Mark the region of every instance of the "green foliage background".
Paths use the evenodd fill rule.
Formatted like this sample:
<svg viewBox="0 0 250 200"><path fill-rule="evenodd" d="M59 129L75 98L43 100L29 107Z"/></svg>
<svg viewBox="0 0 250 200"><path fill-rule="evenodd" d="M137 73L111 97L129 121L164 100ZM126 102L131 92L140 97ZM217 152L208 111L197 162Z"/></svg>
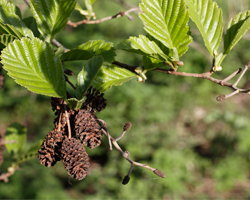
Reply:
<svg viewBox="0 0 250 200"><path fill-rule="evenodd" d="M167 175L165 179L159 178L146 169L135 167L132 173L130 183L125 186L121 184L123 178L128 172L130 165L116 150L109 151L108 142L105 137L101 146L96 149L86 149L91 158L91 167L90 174L82 181L71 180L69 184L67 173L62 163L58 163L50 169L40 165L38 159L33 159L21 165L22 169L13 175L8 183L0 182L0 199L178 199L185 199L238 198L245 199L250 198L249 184L250 164L249 154L250 146L250 132L249 119L250 97L246 94L241 94L228 99L224 102L217 102L215 98L221 94L228 94L232 90L202 79L173 76L150 71L147 75L148 79L145 83L140 83L133 80L118 87L114 87L105 93L108 106L98 117L105 120L112 136L119 136L125 123L130 121L133 125L120 142L122 148L129 151L132 159L162 170ZM28 127L28 136L27 140L30 144L39 139L43 139L53 127L53 114L50 108L50 98L32 94L17 84L5 74L6 81L4 88L0 90L0 133L2 134L11 122L20 122ZM136 14L131 14L136 19L131 22L125 17L108 21L100 24L88 25L82 25L74 29L67 26L64 31L57 35L56 39L70 49L92 39L103 39L107 42L111 41L116 44L130 36L137 36L144 33L141 22ZM249 41L246 36L229 54L223 64L223 71L216 73L215 77L223 79L231 73L248 62L250 57ZM200 50L191 48L183 57L184 65L179 68L180 71L201 73L210 70L210 64ZM107 1L95 1L94 10L97 15L98 19L115 14L124 9L116 0ZM250 2L241 0L230 0L226 1L218 0L217 3L222 7L224 20L228 23L228 16L249 8L240 6ZM141 56L135 56L129 53L120 51L116 60L133 65L138 65L142 64ZM10 164L10 160L6 151L4 162L0 169L5 173ZM65 64L65 67L77 71L83 66L83 62L76 62L72 65ZM241 86L250 86L249 71L241 82ZM81 16L75 11L71 17L71 21L78 21ZM197 35L191 23L192 32L196 41L201 41L201 37ZM137 5L140 0L128 0L132 4ZM24 11L24 15L29 16L28 11ZM71 77L72 81L77 77Z"/></svg>

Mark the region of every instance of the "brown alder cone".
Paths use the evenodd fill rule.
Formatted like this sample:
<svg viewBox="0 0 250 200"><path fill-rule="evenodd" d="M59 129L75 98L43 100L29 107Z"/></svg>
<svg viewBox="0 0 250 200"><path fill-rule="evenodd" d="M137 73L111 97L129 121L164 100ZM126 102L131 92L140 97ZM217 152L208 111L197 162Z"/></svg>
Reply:
<svg viewBox="0 0 250 200"><path fill-rule="evenodd" d="M107 106L106 99L102 96L104 96L104 93L100 93L99 90L97 90L91 86L90 87L87 91L85 95L87 98L83 104L82 107L84 109L95 112L97 110L99 112L101 112L104 108L105 110L106 104Z"/></svg>
<svg viewBox="0 0 250 200"><path fill-rule="evenodd" d="M56 164L56 162L60 160L61 156L60 150L61 148L62 143L66 136L65 135L62 131L58 131L54 130L52 131L50 131L47 135L41 146L41 148L42 149L38 150L38 157L40 161L40 164L47 167L50 167Z"/></svg>
<svg viewBox="0 0 250 200"><path fill-rule="evenodd" d="M89 166L90 166L88 154L86 152L84 146L80 142L80 141L75 138L68 138L63 141L61 150L61 154L63 162L68 173L72 178L76 179L81 180L85 178L89 171Z"/></svg>
<svg viewBox="0 0 250 200"><path fill-rule="evenodd" d="M102 138L101 125L94 113L86 110L79 110L75 117L75 125L74 129L77 137L81 140L84 145L87 146L92 149L98 147L101 143Z"/></svg>

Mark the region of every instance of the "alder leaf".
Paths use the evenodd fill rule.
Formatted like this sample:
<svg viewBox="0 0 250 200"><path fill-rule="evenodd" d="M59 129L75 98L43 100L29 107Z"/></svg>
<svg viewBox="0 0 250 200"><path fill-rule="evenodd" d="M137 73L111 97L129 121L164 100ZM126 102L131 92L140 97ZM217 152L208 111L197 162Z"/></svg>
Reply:
<svg viewBox="0 0 250 200"><path fill-rule="evenodd" d="M171 59L166 55L164 53L160 48L154 41L150 41L147 37L143 35L139 35L139 38L135 37L128 37L130 38L118 44L116 48L119 49L134 53L141 54L139 55L149 56L156 59L164 61L169 60Z"/></svg>
<svg viewBox="0 0 250 200"><path fill-rule="evenodd" d="M25 38L20 39L22 40L16 40L8 45L2 52L1 58L2 60L3 68L8 71L8 75L14 79L19 84L25 87L32 92L37 93L44 95L57 97L66 98L66 85L62 65L59 58L54 55L54 51L52 47L46 42L44 42L37 38L32 39Z"/></svg>
<svg viewBox="0 0 250 200"><path fill-rule="evenodd" d="M140 9L143 13L140 13L140 17L144 25L144 29L152 36L157 40L161 42L164 46L170 49L176 48L180 57L186 52L188 48L188 44L193 40L190 35L189 26L187 25L189 18L188 11L184 5L184 0L142 0L142 3L140 5ZM172 57L172 51L169 51L169 56Z"/></svg>
<svg viewBox="0 0 250 200"><path fill-rule="evenodd" d="M250 11L239 12L234 18L233 17L230 21L228 25L227 31L224 38L224 54L228 54L229 52L237 43L244 35L248 30L250 27Z"/></svg>
<svg viewBox="0 0 250 200"><path fill-rule="evenodd" d="M74 9L76 4L76 0L30 0L30 5L33 15L36 20L39 32L40 32L45 39L45 40L49 42L54 38L56 34L62 30L67 23L69 17L72 13Z"/></svg>
<svg viewBox="0 0 250 200"><path fill-rule="evenodd" d="M103 61L101 56L95 56L86 62L83 69L79 73L77 77L76 90L76 96L78 100L81 100L84 96L85 93L90 86L92 82L102 65Z"/></svg>
<svg viewBox="0 0 250 200"><path fill-rule="evenodd" d="M186 3L189 9L189 13L192 20L196 25L204 41L206 47L211 55L214 56L215 50L216 52L220 44L222 38L223 28L223 24L222 11L215 2L213 2L210 0L185 0Z"/></svg>
<svg viewBox="0 0 250 200"><path fill-rule="evenodd" d="M117 86L132 79L136 77L136 74L133 73L127 70L108 63L104 63L94 79L92 83L92 86L102 92L103 92L109 89L113 86Z"/></svg>
<svg viewBox="0 0 250 200"><path fill-rule="evenodd" d="M110 62L114 61L116 55L115 50L113 46L113 43L109 42L105 42L104 40L91 40L79 46L75 49L73 49L67 52L61 56L61 60L64 61L84 60L87 60L93 57L94 56L100 55L103 57L104 61Z"/></svg>
<svg viewBox="0 0 250 200"><path fill-rule="evenodd" d="M16 38L20 39L24 36L18 31L18 29L11 25L2 23L0 21L0 33L4 34L11 35Z"/></svg>
<svg viewBox="0 0 250 200"><path fill-rule="evenodd" d="M7 34L9 35L5 34L2 34L4 35L0 35L0 49L4 49L8 44L12 42L16 39L18 39L14 36L12 35Z"/></svg>
<svg viewBox="0 0 250 200"><path fill-rule="evenodd" d="M8 127L6 128L5 139L4 137L5 142L8 142L5 145L8 152L10 153L14 156L21 152L24 143L26 139L27 130L25 127L18 123L13 123Z"/></svg>
<svg viewBox="0 0 250 200"><path fill-rule="evenodd" d="M1 24L6 24L13 25L8 27L6 26L4 27L8 29L8 31L13 31L11 32L16 35L13 36L21 35L20 34L23 36L32 38L34 37L32 32L29 28L28 29L24 23L17 14L18 12L18 10L14 3L10 2L6 0L1 0L0 3L0 20ZM21 33L16 33L18 32L15 29L16 29ZM15 27L15 28L14 30L13 27ZM9 34L11 34L10 32ZM11 29L13 30L10 30Z"/></svg>

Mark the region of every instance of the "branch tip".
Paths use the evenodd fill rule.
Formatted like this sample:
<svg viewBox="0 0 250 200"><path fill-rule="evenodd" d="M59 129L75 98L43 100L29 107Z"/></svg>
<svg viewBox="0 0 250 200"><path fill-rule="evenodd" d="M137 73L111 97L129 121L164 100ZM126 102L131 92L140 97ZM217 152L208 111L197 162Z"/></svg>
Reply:
<svg viewBox="0 0 250 200"><path fill-rule="evenodd" d="M153 172L158 176L162 178L166 178L166 174L160 170L159 169L155 169Z"/></svg>

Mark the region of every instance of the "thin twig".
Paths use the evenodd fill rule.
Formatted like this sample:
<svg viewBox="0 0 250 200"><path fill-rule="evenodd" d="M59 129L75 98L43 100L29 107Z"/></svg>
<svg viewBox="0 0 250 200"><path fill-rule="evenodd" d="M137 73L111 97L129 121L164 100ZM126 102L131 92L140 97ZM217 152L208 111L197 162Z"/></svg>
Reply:
<svg viewBox="0 0 250 200"><path fill-rule="evenodd" d="M16 143L19 141L15 140L11 140L9 141L2 141L0 142L0 146L3 145L7 144Z"/></svg>
<svg viewBox="0 0 250 200"><path fill-rule="evenodd" d="M249 68L248 64L247 66L246 64L245 67L241 74L234 84L233 84L236 88L237 85L244 75Z"/></svg>
<svg viewBox="0 0 250 200"><path fill-rule="evenodd" d="M105 136L109 138L109 142L110 140L114 146L122 155L127 161L131 163L132 166L131 167L129 173L130 174L132 170L133 166L134 165L135 165L146 168L154 172L156 171L154 170L158 170L149 166L147 165L149 164L144 164L137 162L134 161L129 158L129 154L130 155L128 151L123 151L117 142L117 140L110 136L109 132L107 130L107 125L105 121L103 120L98 120L103 124L104 128L102 128L102 131ZM163 174L165 175L164 173L159 170L157 171L159 171ZM123 134L121 135L123 136L125 135ZM121 136L118 138L120 139Z"/></svg>
<svg viewBox="0 0 250 200"><path fill-rule="evenodd" d="M67 109L67 105L64 104L64 109L66 117L68 130L68 138L71 138L72 134L71 133L71 128L68 114Z"/></svg>
<svg viewBox="0 0 250 200"><path fill-rule="evenodd" d="M137 11L140 9L138 8L130 8L130 9L124 12L125 11L120 11L120 12L112 16L110 16L97 20L85 20L85 19L81 21L77 22L72 22L69 20L67 24L70 26L74 27L74 28L82 24L98 24L103 22L106 21L116 18L123 17L123 16L127 16L129 20L133 20L133 19L129 14L130 12Z"/></svg>
<svg viewBox="0 0 250 200"><path fill-rule="evenodd" d="M227 82L237 75L238 74L242 72L242 69L240 68L238 69L233 73L221 81L223 82Z"/></svg>

